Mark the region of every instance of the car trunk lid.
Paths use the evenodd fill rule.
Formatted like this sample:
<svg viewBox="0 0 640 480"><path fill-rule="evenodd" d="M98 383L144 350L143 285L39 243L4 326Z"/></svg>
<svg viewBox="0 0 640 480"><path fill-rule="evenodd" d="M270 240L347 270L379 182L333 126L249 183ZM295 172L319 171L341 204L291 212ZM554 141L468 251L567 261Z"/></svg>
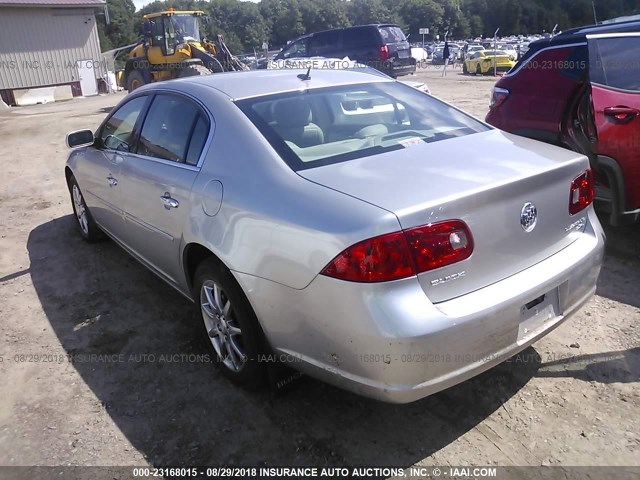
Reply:
<svg viewBox="0 0 640 480"><path fill-rule="evenodd" d="M396 151L297 172L305 178L395 213L403 229L459 218L468 225L473 236L474 250L470 258L454 264L419 274L419 280L425 292L434 303L445 301L489 285L521 271L558 252L577 239L586 222L585 213L570 215L568 210L571 182L589 167L588 160L580 154L495 130L428 144L422 143ZM537 208L537 223L531 231L525 231L521 222L521 215L529 203Z"/></svg>

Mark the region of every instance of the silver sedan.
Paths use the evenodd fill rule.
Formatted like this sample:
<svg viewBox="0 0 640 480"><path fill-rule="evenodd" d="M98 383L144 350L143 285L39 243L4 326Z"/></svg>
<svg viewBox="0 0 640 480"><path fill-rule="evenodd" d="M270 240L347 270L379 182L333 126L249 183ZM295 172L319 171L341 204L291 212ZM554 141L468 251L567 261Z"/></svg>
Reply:
<svg viewBox="0 0 640 480"><path fill-rule="evenodd" d="M259 71L188 78L144 86L121 100L97 130L73 132L66 139L72 150L65 171L80 234L89 242L106 235L193 302L224 374L247 387L261 384L270 361L284 361L300 371L361 394L396 403L411 402L475 376L527 347L572 315L593 295L602 260L605 237L593 209L594 180L586 156L500 131L431 96L370 70Z"/></svg>

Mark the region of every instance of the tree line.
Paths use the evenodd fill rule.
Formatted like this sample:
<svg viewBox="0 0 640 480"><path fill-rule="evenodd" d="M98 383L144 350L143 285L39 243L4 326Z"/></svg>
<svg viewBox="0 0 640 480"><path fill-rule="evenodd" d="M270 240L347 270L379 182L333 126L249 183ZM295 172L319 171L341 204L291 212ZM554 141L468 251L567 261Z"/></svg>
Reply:
<svg viewBox="0 0 640 480"><path fill-rule="evenodd" d="M550 32L557 23L560 30L594 23L594 5L597 21L640 12L637 0L591 0L262 0L258 3L234 0L157 0L136 12L133 0L107 0L110 22L108 26L102 16L99 22L99 34L103 51L135 42L142 33L143 15L172 7L178 10L203 10L210 16L210 22L203 25L203 34L212 39L218 33L223 35L231 51L237 54L259 50L263 42L267 41L271 49L281 48L289 40L306 33L345 26L382 22L399 24L412 42L421 40L418 30L423 27L430 28L430 37L449 31L450 38L491 37L499 26L501 36Z"/></svg>

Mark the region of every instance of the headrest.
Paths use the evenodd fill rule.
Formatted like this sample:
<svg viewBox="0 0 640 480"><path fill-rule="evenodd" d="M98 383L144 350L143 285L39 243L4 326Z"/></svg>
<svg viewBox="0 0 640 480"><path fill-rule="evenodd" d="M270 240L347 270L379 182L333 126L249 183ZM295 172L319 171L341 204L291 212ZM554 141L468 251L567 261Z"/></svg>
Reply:
<svg viewBox="0 0 640 480"><path fill-rule="evenodd" d="M307 100L303 98L297 97L295 98L283 99L275 103L273 112L275 121L280 125L286 127L303 127L307 125L311 122L311 109Z"/></svg>

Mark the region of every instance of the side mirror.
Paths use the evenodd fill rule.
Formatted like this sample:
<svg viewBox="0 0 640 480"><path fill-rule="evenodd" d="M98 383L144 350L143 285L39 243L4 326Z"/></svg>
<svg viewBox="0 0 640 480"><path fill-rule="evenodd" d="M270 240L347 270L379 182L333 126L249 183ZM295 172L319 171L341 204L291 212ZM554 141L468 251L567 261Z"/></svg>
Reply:
<svg viewBox="0 0 640 480"><path fill-rule="evenodd" d="M67 134L66 139L66 145L70 148L75 148L93 145L95 140L93 132L90 130L79 130Z"/></svg>

